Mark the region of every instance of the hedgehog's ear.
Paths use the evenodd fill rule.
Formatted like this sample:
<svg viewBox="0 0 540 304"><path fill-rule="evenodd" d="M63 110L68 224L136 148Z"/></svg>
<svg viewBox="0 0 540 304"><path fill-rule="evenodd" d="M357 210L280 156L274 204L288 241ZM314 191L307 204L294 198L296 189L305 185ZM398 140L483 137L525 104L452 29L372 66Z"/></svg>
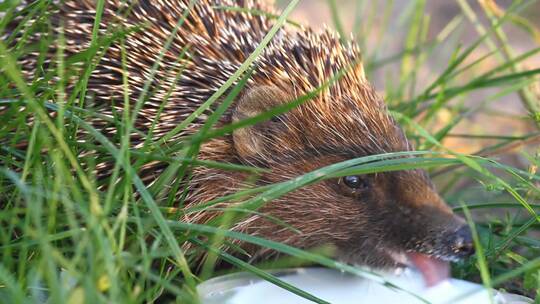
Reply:
<svg viewBox="0 0 540 304"><path fill-rule="evenodd" d="M291 100L282 90L274 86L260 86L260 87L249 89L240 99L237 103L232 116L233 123L263 113L268 110ZM265 150L265 139L269 138L268 136L275 124L282 124L280 120L273 120L262 123L237 129L233 133L233 139L235 148L240 157L248 158L263 154Z"/></svg>

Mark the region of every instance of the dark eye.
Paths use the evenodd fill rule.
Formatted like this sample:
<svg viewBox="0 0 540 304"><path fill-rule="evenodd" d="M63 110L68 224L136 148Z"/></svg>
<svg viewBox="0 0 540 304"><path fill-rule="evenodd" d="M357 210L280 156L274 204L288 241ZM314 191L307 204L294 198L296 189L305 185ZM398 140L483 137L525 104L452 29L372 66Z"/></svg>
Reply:
<svg viewBox="0 0 540 304"><path fill-rule="evenodd" d="M366 182L360 176L354 175L352 176L347 176L343 178L343 181L345 185L349 187L354 189L365 188L366 186Z"/></svg>

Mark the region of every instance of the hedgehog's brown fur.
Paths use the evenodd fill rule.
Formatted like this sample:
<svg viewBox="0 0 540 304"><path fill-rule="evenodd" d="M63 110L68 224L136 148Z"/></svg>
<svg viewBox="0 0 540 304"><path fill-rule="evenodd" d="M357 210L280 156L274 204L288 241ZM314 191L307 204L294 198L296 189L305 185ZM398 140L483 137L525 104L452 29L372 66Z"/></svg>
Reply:
<svg viewBox="0 0 540 304"><path fill-rule="evenodd" d="M403 133L387 113L383 103L366 80L360 60L360 53L354 43L343 44L331 31L316 33L307 28L294 29L286 25L276 35L256 61L253 73L237 101L220 121L218 126L253 115L313 91L341 71L347 71L335 83L311 100L271 121L235 131L233 135L210 140L202 145L199 155L201 159L261 166L271 169L271 173L261 175L258 183L263 184L287 180L320 167L348 159L378 153L411 150L410 146ZM417 251L449 258L456 256L444 239L462 225L436 193L424 172L416 170L367 176L368 190L353 191L343 186L343 181L329 180L299 189L265 205L260 211L281 219L302 232L296 233L258 215L249 216L235 225L233 229L283 242L303 248L332 244L337 247L340 258L350 262L379 266L396 265L391 253ZM152 86L152 92L136 119L136 128L146 133L157 118L153 138L158 139L179 124L213 94L238 68L253 51L276 20L266 16L215 8L215 6L238 6L261 11L270 10L266 5L251 0L201 0L192 7L159 68ZM129 2L132 7L117 1L107 1L100 28L102 34L119 27L144 25L144 29L131 34L124 40L129 78L129 98L134 104L166 39L190 4L188 0L162 0ZM122 111L121 102L112 107L111 100L121 101L123 97L121 43L113 43L90 77L87 90L102 114L112 115L113 110ZM66 39L65 55L75 54L89 48L95 12L94 0L65 1L51 17L57 29L63 28ZM186 199L188 206L193 206L236 191L245 186L246 173L199 167L193 169L189 192ZM149 185L160 173L161 163L150 163L140 174ZM212 110L208 110L184 131L169 140L174 142L197 130ZM180 220L203 223L213 216L208 210L186 215ZM35 57L27 56L21 60L21 65L30 72L36 69ZM95 119L94 125L111 137L117 129ZM253 257L269 254L264 249L245 246ZM174 88L158 119L155 115L172 85ZM140 133L134 133L131 140L136 148L142 144ZM190 56L178 60L185 48ZM177 82L175 72L184 69Z"/></svg>

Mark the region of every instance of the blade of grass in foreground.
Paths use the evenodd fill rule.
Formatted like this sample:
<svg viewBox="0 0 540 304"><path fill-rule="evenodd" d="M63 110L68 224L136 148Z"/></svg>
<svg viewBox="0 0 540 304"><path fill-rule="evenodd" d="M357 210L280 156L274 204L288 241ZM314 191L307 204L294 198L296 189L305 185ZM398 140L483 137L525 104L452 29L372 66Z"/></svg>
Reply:
<svg viewBox="0 0 540 304"><path fill-rule="evenodd" d="M351 63L347 66L341 69L329 79L313 90L293 100L281 105L272 108L264 112L237 122L234 122L230 124L208 132L198 140L203 141L229 134L238 129L268 120L272 117L285 113L295 108L319 95L319 94L333 85L353 68L362 63L360 59Z"/></svg>
<svg viewBox="0 0 540 304"><path fill-rule="evenodd" d="M465 207L463 210L468 224L471 230L472 235L474 243L474 247L476 252L475 255L477 258L478 264L478 268L479 268L482 281L487 291L491 302L493 303L493 295L491 278L487 262L484 254L484 250L481 242L475 225L471 217L469 210Z"/></svg>

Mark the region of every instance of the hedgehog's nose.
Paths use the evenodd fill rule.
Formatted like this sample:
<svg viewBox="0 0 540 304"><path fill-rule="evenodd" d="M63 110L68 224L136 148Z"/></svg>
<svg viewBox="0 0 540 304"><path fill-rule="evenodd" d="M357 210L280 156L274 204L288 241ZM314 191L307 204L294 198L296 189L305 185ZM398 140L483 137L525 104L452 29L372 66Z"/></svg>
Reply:
<svg viewBox="0 0 540 304"><path fill-rule="evenodd" d="M475 252L474 248L472 235L470 230L468 226L466 224L460 228L454 233L452 234L451 239L451 246L453 253L460 257L466 257L471 256Z"/></svg>

